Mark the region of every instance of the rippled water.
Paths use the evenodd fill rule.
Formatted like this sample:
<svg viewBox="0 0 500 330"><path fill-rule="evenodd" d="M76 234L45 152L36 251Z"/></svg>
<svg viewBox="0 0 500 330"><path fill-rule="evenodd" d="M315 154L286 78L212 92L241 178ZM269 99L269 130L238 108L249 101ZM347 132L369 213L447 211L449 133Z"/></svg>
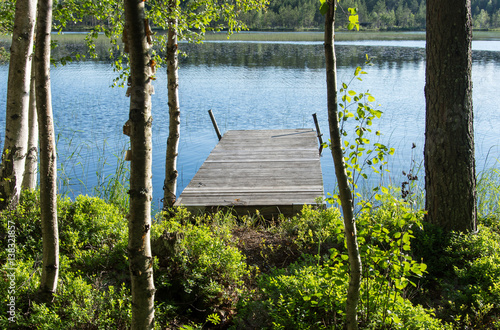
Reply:
<svg viewBox="0 0 500 330"><path fill-rule="evenodd" d="M317 113L323 133L327 134L326 91L323 47L321 43L275 43L211 42L203 45L180 45L190 56L183 58L180 70L180 92L182 117L179 162L179 193L187 185L217 142L207 111L212 108L222 131L233 129L271 129L313 127L311 113ZM52 69L52 88L61 177L69 181L69 194L90 193L97 181L96 171L104 177L114 173L118 159L126 147L128 138L121 133L123 123L128 119L128 101L122 88L109 88L115 75L108 63L98 62L82 62ZM366 53L373 58L373 66L366 68L367 74L363 81L353 84L352 89L359 91L371 90L384 114L375 126L384 133L381 141L397 149L390 162L391 173L386 176L386 181L398 185L402 179L401 170L409 170L413 143L418 146L412 152L419 163L423 157L425 114L424 84L425 80L425 44L421 41L364 41L339 43L337 47L339 81L349 81L356 66L362 64ZM498 108L497 94L500 86L500 44L495 41L474 42L473 71L477 169L493 166L500 155L500 112ZM153 96L153 163L154 198L157 203L161 199L168 123L166 72L160 69L154 85L156 92ZM334 190L335 182L331 157L328 152L323 152L322 163L326 193ZM7 66L0 66L0 108L5 109ZM3 112L0 118L0 137L4 136L5 118Z"/></svg>

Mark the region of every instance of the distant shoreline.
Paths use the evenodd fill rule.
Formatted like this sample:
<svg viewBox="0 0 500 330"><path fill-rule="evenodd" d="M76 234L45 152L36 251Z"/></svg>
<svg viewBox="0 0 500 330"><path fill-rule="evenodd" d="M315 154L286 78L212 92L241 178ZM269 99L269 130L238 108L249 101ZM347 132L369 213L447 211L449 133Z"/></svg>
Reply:
<svg viewBox="0 0 500 330"><path fill-rule="evenodd" d="M233 33L228 40L226 32L210 32L205 35L205 40L210 41L221 41L225 40L234 41L323 41L323 31L264 31L244 31L237 33ZM377 40L425 40L425 31L362 31L358 32L342 31L338 31L335 36L337 41ZM473 40L500 40L500 31L473 31ZM53 33L53 38L57 40L74 39L87 34L88 32L68 31L61 34ZM11 36L6 35L0 35L0 43L10 43Z"/></svg>

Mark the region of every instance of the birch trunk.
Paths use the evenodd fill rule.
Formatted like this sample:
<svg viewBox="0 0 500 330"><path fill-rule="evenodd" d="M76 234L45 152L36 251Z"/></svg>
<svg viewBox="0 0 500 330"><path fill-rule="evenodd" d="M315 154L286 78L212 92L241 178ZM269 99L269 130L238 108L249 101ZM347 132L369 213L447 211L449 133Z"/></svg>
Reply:
<svg viewBox="0 0 500 330"><path fill-rule="evenodd" d="M16 4L15 17L10 59L7 94L6 119L6 125L4 147L2 155L2 163L0 167L0 209L15 206L19 199L25 166L28 138L28 115L30 80L34 28L36 12L36 0L18 0Z"/></svg>
<svg viewBox="0 0 500 330"><path fill-rule="evenodd" d="M154 329L154 297L155 289L153 279L153 262L150 243L152 184L152 136L151 95L152 91L151 78L152 74L150 58L148 51L149 47L146 32L149 28L145 19L144 4L143 0L125 0L125 25L130 61L130 104L129 121L131 149L130 190L130 208L128 216L129 230L128 251L132 290L132 329Z"/></svg>
<svg viewBox="0 0 500 330"><path fill-rule="evenodd" d="M32 60L31 79L30 85L29 108L28 131L28 141L27 152L24 175L22 184L22 188L32 190L36 189L37 181L38 157L38 126L36 109L35 80L35 59Z"/></svg>
<svg viewBox="0 0 500 330"><path fill-rule="evenodd" d="M57 172L55 138L51 99L50 66L52 8L52 0L40 0L38 6L35 58L36 64L35 74L36 86L36 99L39 129L40 151L40 196L43 251L43 261L42 276L40 286L40 297L42 301L50 301L57 287L59 264L59 245L57 215L57 189L56 184Z"/></svg>
<svg viewBox="0 0 500 330"><path fill-rule="evenodd" d="M166 164L166 169L165 173L163 207L165 211L176 202L176 190L178 173L177 168L177 163L178 149L180 134L180 112L178 92L178 62L177 23L177 19L171 18L169 22L169 26L167 46L167 64L168 86L169 123L169 135L167 141ZM177 4L175 0L170 0L169 5L169 9L170 13L175 13Z"/></svg>
<svg viewBox="0 0 500 330"><path fill-rule="evenodd" d="M324 41L326 65L327 91L327 100L329 124L331 143L331 149L334 162L344 220L344 227L350 267L350 277L347 297L346 310L346 319L347 329L358 329L357 314L357 308L360 292L361 272L362 268L360 255L358 246L355 220L353 212L353 202L352 195L345 167L341 136L338 118L337 76L336 65L336 58L334 44L334 29L336 6L336 0L330 0L325 22L325 37Z"/></svg>

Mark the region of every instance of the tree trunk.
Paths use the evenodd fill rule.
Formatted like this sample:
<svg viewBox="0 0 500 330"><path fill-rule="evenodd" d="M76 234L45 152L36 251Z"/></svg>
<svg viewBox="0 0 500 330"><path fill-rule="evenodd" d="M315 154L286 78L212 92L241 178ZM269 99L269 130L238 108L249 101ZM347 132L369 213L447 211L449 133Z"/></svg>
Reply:
<svg viewBox="0 0 500 330"><path fill-rule="evenodd" d="M55 139L51 99L50 68L52 5L52 0L40 0L38 6L35 58L36 64L35 74L36 86L36 100L39 130L40 150L40 196L43 251L43 262L42 277L40 285L40 297L42 301L50 301L57 287L59 264L59 245L57 215L57 188L56 184L57 172Z"/></svg>
<svg viewBox="0 0 500 330"><path fill-rule="evenodd" d="M15 17L9 68L7 96L5 141L0 169L0 210L9 207L16 206L20 195L26 158L28 134L28 115L30 80L34 28L36 12L36 0L18 0L16 4Z"/></svg>
<svg viewBox="0 0 500 330"><path fill-rule="evenodd" d="M427 221L440 226L445 230L476 231L476 191L473 120L471 68L471 42L472 36L470 0L427 0L427 41L426 52L427 56L425 93L426 97L426 125L424 154Z"/></svg>
<svg viewBox="0 0 500 330"><path fill-rule="evenodd" d="M129 116L131 152L130 189L130 208L128 216L129 230L128 250L129 256L129 265L132 287L132 329L154 329L154 297L155 289L153 281L153 262L150 243L152 184L152 132L151 101L152 86L151 82L152 72L146 32L149 28L145 19L144 4L143 0L125 0L125 26L130 57L130 109Z"/></svg>
<svg viewBox="0 0 500 330"><path fill-rule="evenodd" d="M347 329L358 329L357 314L357 308L360 292L361 273L362 267L357 238L356 226L353 211L353 202L352 195L347 175L345 168L340 129L338 118L337 80L336 59L334 44L334 29L336 6L336 0L328 0L329 7L326 14L325 25L325 37L324 41L326 64L327 92L328 101L327 99L329 124L331 143L331 149L334 162L344 220L344 228L348 252L350 267L350 277L347 297L346 312L346 317Z"/></svg>
<svg viewBox="0 0 500 330"><path fill-rule="evenodd" d="M29 106L28 133L28 146L22 188L32 190L36 189L37 181L38 157L38 126L36 110L35 79L35 64L36 62L33 58L32 62L31 79L30 87Z"/></svg>
<svg viewBox="0 0 500 330"><path fill-rule="evenodd" d="M169 135L167 140L166 163L165 173L163 207L165 210L173 205L176 200L176 190L178 173L177 168L177 161L180 132L180 112L178 92L178 55L177 51L178 47L177 38L177 19L171 18L169 22L169 26L167 46L167 64L168 86L169 123ZM176 0L169 0L169 9L170 13L175 12Z"/></svg>

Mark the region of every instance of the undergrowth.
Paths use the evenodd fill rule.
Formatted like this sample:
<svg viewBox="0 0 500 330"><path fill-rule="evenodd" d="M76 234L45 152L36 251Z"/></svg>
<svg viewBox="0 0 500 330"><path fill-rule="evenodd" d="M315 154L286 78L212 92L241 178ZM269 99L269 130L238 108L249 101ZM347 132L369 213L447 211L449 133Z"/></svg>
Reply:
<svg viewBox="0 0 500 330"><path fill-rule="evenodd" d="M296 217L266 224L259 216L238 218L227 212L201 216L191 215L184 209L158 214L152 228L152 243L155 259L154 263L156 322L157 329L173 328L194 329L204 328L263 329L343 329L346 291L349 273L341 215L337 208L315 208L307 205ZM384 194L377 205L358 214L359 243L363 262L363 277L358 317L362 329L495 329L500 327L500 230L498 214L498 200L486 203L489 207L480 212L479 233L447 234L421 221L424 215L391 194ZM95 197L79 196L73 201L68 198L59 198L58 205L60 232L60 276L57 293L52 304L38 303L37 296L41 273L41 236L38 192L24 192L18 208L1 213L0 244L1 282L0 328L28 329L125 329L130 326L131 310L130 286L127 259L127 225L123 209ZM9 321L9 301L13 294L15 298L15 323ZM16 247L9 246L8 236L13 229ZM251 235L264 238L252 248ZM294 256L290 262L283 263L283 255ZM265 259L265 263L253 262L259 258Z"/></svg>

